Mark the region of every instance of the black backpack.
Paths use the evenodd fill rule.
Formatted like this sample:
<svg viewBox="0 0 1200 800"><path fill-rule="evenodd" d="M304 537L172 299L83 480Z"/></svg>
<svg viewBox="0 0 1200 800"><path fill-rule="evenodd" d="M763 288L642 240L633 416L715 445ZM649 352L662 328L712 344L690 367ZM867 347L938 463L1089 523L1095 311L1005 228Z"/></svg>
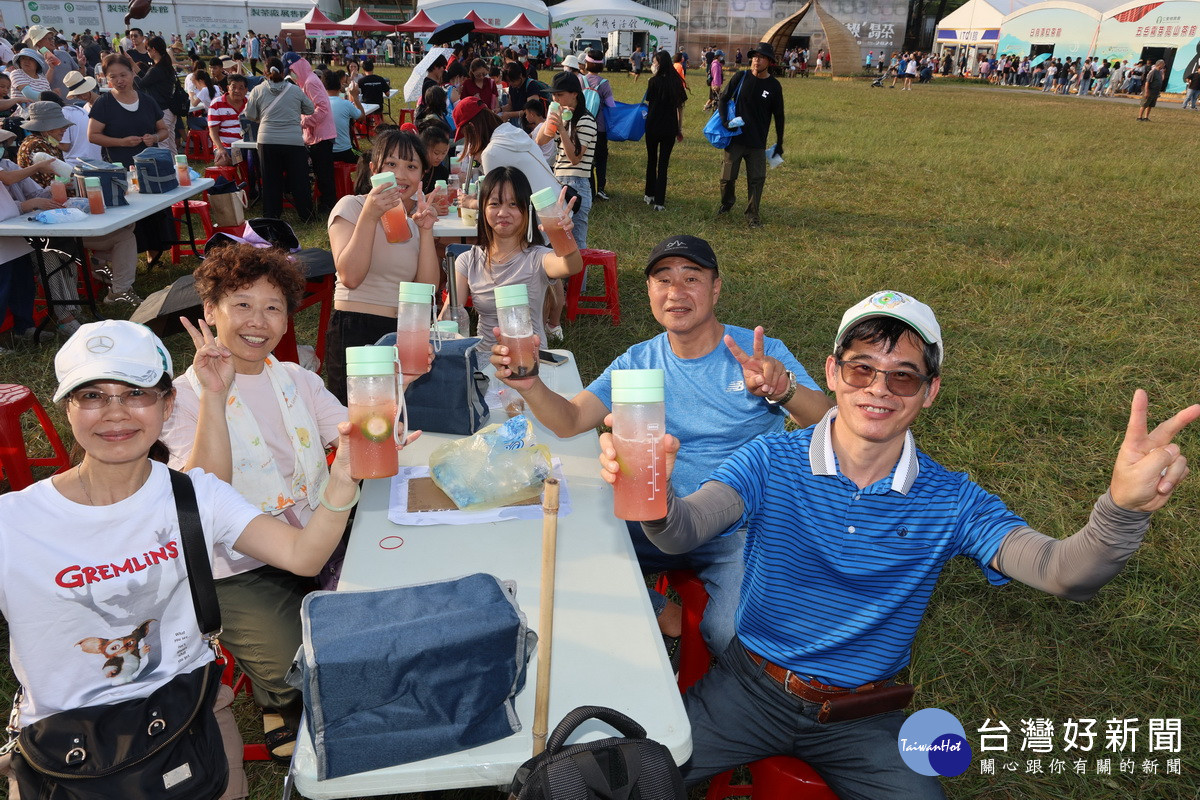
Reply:
<svg viewBox="0 0 1200 800"><path fill-rule="evenodd" d="M190 110L190 99L187 93L180 84L177 78L173 78L170 99L168 103L168 109L172 114L181 119L186 118ZM173 130L170 135L174 136Z"/></svg>
<svg viewBox="0 0 1200 800"><path fill-rule="evenodd" d="M647 739L645 730L626 715L607 707L583 706L568 713L549 736L545 751L525 762L518 770L510 790L510 800L686 800L687 796L680 773L668 749L660 743ZM603 721L620 732L624 738L611 738L564 746L565 741L578 726L592 718Z"/></svg>

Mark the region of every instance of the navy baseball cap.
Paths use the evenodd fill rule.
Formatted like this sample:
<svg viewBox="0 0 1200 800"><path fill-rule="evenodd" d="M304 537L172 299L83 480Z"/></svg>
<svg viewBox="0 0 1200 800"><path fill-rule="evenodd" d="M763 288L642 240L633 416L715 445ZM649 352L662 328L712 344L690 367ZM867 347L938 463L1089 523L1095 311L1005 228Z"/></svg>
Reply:
<svg viewBox="0 0 1200 800"><path fill-rule="evenodd" d="M718 263L714 252L708 242L698 237L689 235L674 235L663 240L655 246L650 255L645 270L645 275L649 276L656 263L665 258L675 256L685 258L702 267L712 269L715 274L719 274Z"/></svg>

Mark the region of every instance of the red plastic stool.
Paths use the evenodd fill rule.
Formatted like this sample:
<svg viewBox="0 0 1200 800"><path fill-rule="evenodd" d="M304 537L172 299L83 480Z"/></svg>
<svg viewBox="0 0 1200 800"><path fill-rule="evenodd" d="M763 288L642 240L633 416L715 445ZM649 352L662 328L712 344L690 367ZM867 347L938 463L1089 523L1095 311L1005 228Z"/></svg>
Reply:
<svg viewBox="0 0 1200 800"><path fill-rule="evenodd" d="M190 212L199 216L203 227L205 242L213 234L214 230L207 202L189 200L171 205L172 215L175 221L177 242L171 246L171 258L172 264L177 264L181 255L189 255L202 256L202 250L200 245L193 242L178 242L181 238L185 215Z"/></svg>
<svg viewBox="0 0 1200 800"><path fill-rule="evenodd" d="M682 609L682 633L680 639L680 654L677 684L682 694L706 673L711 662L711 654L700 633L700 623L709 600L702 581L692 571L676 570L661 574L656 589L665 594L667 587L673 589L680 597Z"/></svg>
<svg viewBox="0 0 1200 800"><path fill-rule="evenodd" d="M335 190L339 198L355 194L354 187L354 173L356 165L344 162L334 162L335 174Z"/></svg>
<svg viewBox="0 0 1200 800"><path fill-rule="evenodd" d="M595 249L585 249L581 251L585 270L569 278L566 295L566 314L569 322L574 322L578 315L609 315L613 325L620 325L620 307L617 283L617 255L611 251ZM585 274L588 266L602 266L605 286L604 295L581 296ZM580 302L603 303L602 307L596 308L592 307L580 308Z"/></svg>
<svg viewBox="0 0 1200 800"><path fill-rule="evenodd" d="M34 482L31 466L57 466L56 474L65 471L71 467L70 457L46 411L29 388L14 384L0 384L0 466L7 477L10 490L17 491L26 488ZM28 455L21 423L21 415L27 411L33 411L39 422L46 437L54 452L54 457L32 458Z"/></svg>
<svg viewBox="0 0 1200 800"><path fill-rule="evenodd" d="M223 177L227 180L236 184L239 184L239 170L237 166L212 166L204 168L203 177L210 178L215 179L219 177Z"/></svg>
<svg viewBox="0 0 1200 800"><path fill-rule="evenodd" d="M185 150L189 160L208 161L212 159L212 148L210 136L208 130L190 130L187 137Z"/></svg>
<svg viewBox="0 0 1200 800"><path fill-rule="evenodd" d="M402 108L397 111L396 118L396 122L399 127L406 123L415 123L415 109L411 108Z"/></svg>
<svg viewBox="0 0 1200 800"><path fill-rule="evenodd" d="M235 659L222 644L221 648L223 667L221 682L232 688L235 698L239 694L244 694L252 697L253 689L250 679L243 673L239 674L236 681L234 680L235 666ZM244 744L243 755L243 761L266 761L271 760L266 745L261 744Z"/></svg>
<svg viewBox="0 0 1200 800"><path fill-rule="evenodd" d="M732 771L720 774L711 780L705 800L725 800L732 797L749 797L754 800L838 800L837 796L810 765L799 759L788 756L774 756L748 764L752 785L731 785Z"/></svg>
<svg viewBox="0 0 1200 800"><path fill-rule="evenodd" d="M333 294L336 275L330 274L308 279L303 297L295 313L299 312L314 305L320 305L317 337L314 347L314 352L320 364L318 374L323 370L325 363L325 340L333 305ZM299 362L298 349L295 333L294 314L289 316L287 329L276 346L273 354L279 361Z"/></svg>

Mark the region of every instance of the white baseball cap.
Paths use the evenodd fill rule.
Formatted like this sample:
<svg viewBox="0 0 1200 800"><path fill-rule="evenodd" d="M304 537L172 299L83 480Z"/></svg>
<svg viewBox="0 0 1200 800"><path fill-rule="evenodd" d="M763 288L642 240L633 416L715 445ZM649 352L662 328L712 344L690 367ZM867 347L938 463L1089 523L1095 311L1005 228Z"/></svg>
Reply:
<svg viewBox="0 0 1200 800"><path fill-rule="evenodd" d="M937 347L939 356L939 362L944 360L944 348L940 328L933 311L929 306L908 295L893 290L884 290L872 294L850 308L843 315L835 340L835 348L842 339L847 330L856 323L870 318L889 317L902 321L914 330L922 340Z"/></svg>
<svg viewBox="0 0 1200 800"><path fill-rule="evenodd" d="M137 387L148 388L155 386L165 374L173 378L173 368L170 354L157 335L144 325L122 320L104 320L82 325L68 340L55 356L55 372L60 383L52 399L56 402L78 387L96 381L104 380L125 382Z"/></svg>

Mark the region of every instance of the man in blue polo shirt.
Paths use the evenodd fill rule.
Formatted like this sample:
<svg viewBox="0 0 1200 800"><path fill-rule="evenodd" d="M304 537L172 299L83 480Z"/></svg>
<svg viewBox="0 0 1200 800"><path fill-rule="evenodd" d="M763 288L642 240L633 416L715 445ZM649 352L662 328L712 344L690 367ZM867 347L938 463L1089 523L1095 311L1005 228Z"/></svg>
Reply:
<svg viewBox="0 0 1200 800"><path fill-rule="evenodd" d="M762 433L782 431L788 415L804 426L818 421L831 403L781 341L764 337L761 326L753 331L719 322L714 311L722 286L715 254L707 242L692 235L669 236L653 249L645 270L651 310L665 332L621 354L598 378L570 400L548 389L539 378L511 379L507 347L494 345L492 358L497 377L518 390L537 419L559 437L569 437L598 427L611 408L611 370L663 368L666 393L666 426L682 443L672 484L675 495L686 496L697 489L715 467L739 447ZM700 630L711 650L720 652L734 635L733 619L741 586L743 535L739 530L681 556L667 556L649 543L636 522L629 528L643 571L649 574L673 569L695 569L711 597ZM663 596L652 592L652 602L664 634L679 635L678 606L668 606Z"/></svg>
<svg viewBox="0 0 1200 800"><path fill-rule="evenodd" d="M1062 541L1038 533L962 473L950 472L917 449L909 428L922 409L931 406L939 391L943 346L938 324L930 307L898 292L879 292L846 311L824 373L837 403L814 428L758 437L732 455L701 488L684 499L668 495L668 517L643 526L651 541L668 553L685 552L738 525L746 526L745 575L734 640L716 666L684 697L693 731L693 754L682 770L691 783L733 767L776 754L796 755L812 765L840 798L943 798L939 781L913 772L901 761L896 742L912 689L893 680L908 663L912 642L942 568L956 554L973 558L993 585L1014 579L1064 598L1084 601L1120 571L1142 540L1151 512L1163 506L1189 469L1172 438L1200 415L1200 405L1191 406L1147 433L1147 395L1138 389L1108 492L1096 502L1087 526ZM611 482L618 472L610 434L601 437L603 475Z"/></svg>

